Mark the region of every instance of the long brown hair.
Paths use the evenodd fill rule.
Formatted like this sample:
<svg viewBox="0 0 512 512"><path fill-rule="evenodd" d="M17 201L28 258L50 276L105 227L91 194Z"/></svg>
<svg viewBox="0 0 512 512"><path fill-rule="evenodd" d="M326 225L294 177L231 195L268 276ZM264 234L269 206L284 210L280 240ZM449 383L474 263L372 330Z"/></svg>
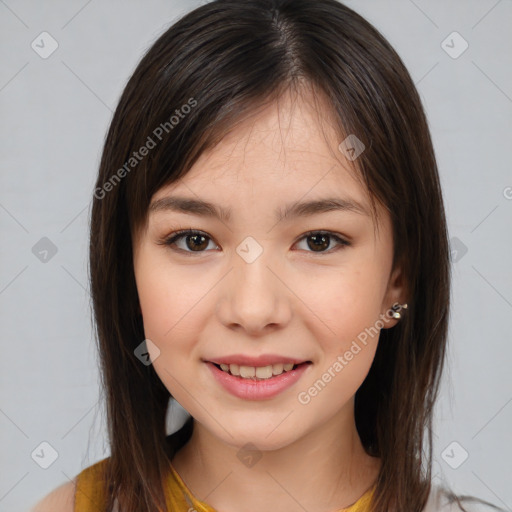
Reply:
<svg viewBox="0 0 512 512"><path fill-rule="evenodd" d="M166 510L162 482L166 477L172 456L189 440L193 426L192 418L176 434L166 437L165 420L170 395L151 366L142 365L133 352L145 339L133 269L132 236L145 222L151 197L159 188L184 176L204 150L212 148L236 123L262 105L277 99L286 91L304 84L326 96L339 127L341 141L348 134L355 134L367 147L357 160L360 177L374 200L384 204L393 224L394 266L401 265L407 285L409 307L402 321L391 329L382 329L373 365L355 397L355 422L366 452L383 460L371 509L376 512L420 512L426 503L431 483L432 449L432 416L444 363L450 303L450 263L446 221L436 162L425 114L414 83L397 53L376 29L355 12L335 0L217 0L187 13L158 38L141 60L124 89L106 137L93 199L90 244L90 279L106 406L111 453L106 476L110 511L116 498L123 512Z"/></svg>

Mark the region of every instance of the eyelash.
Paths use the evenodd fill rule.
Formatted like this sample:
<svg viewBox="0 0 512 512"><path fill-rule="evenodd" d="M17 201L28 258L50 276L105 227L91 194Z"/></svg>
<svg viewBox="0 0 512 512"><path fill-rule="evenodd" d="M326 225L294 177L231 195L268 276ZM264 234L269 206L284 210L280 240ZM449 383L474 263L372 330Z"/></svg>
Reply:
<svg viewBox="0 0 512 512"><path fill-rule="evenodd" d="M200 251L191 251L173 247L176 241L186 236L195 235L201 235L213 242L213 239L204 232L191 229L185 229L183 230L177 231L157 242L159 244L169 246L174 251L191 256L195 256L207 252L206 250ZM335 240L339 244L336 248L325 251L321 251L317 252L313 251L305 251L314 254L331 254L351 245L351 243L343 239L334 233L329 231L317 230L315 231L310 231L302 235L295 243L297 243L313 235L327 235L331 239Z"/></svg>

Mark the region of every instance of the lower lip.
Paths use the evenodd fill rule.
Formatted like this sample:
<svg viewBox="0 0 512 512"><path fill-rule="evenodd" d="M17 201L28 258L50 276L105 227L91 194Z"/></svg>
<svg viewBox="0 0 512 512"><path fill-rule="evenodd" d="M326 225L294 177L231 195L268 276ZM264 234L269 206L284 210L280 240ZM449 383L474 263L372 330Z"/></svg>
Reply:
<svg viewBox="0 0 512 512"><path fill-rule="evenodd" d="M262 380L256 380L243 378L232 375L218 368L211 362L206 363L216 380L229 392L235 396L247 400L263 400L272 398L294 385L308 369L310 363L305 363L298 365L296 369L284 372L277 376Z"/></svg>

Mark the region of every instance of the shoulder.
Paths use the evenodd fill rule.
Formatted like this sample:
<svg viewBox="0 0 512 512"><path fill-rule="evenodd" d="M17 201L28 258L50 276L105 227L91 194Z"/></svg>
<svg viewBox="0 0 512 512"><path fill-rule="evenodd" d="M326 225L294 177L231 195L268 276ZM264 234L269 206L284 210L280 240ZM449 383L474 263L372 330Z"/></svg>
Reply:
<svg viewBox="0 0 512 512"><path fill-rule="evenodd" d="M98 506L104 499L105 495L103 486L104 482L104 471L109 459L105 458L83 469L73 480L62 485L55 489L36 504L29 512L79 512L88 510L93 506Z"/></svg>
<svg viewBox="0 0 512 512"><path fill-rule="evenodd" d="M37 503L29 512L74 512L74 501L76 485L76 479L60 486L55 489Z"/></svg>
<svg viewBox="0 0 512 512"><path fill-rule="evenodd" d="M422 512L504 512L504 510L492 504L473 496L465 496L457 495L447 486L440 484L432 484L431 490L428 501Z"/></svg>

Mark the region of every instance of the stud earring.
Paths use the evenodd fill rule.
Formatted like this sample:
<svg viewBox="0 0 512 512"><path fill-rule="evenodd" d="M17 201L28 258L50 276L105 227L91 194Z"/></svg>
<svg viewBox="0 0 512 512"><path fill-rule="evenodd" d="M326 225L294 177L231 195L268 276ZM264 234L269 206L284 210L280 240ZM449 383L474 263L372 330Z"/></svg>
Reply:
<svg viewBox="0 0 512 512"><path fill-rule="evenodd" d="M400 319L401 318L401 314L399 311L402 309L407 309L408 306L407 303L402 304L396 303L390 308L393 310L392 317L396 319Z"/></svg>

